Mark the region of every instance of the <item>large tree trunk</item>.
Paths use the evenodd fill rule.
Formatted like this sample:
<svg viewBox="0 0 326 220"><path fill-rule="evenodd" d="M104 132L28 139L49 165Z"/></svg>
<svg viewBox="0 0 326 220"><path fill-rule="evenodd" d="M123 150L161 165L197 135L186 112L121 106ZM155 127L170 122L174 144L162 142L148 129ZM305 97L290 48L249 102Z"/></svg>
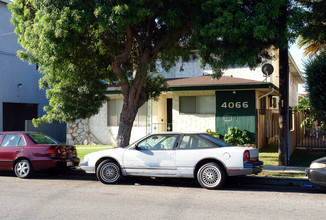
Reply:
<svg viewBox="0 0 326 220"><path fill-rule="evenodd" d="M116 144L118 148L119 147L125 147L130 144L129 143L131 135L131 132L133 125L138 109L135 104L136 103L127 103L123 105L122 111L120 115L120 122L119 127Z"/></svg>
<svg viewBox="0 0 326 220"><path fill-rule="evenodd" d="M130 87L129 83L125 83L121 86L121 90L123 95L123 105L122 110L120 116L120 121L118 133L116 143L117 147L125 147L129 145L131 134L132 127L139 108L148 100L148 95L143 91L143 87L146 76L144 73L139 79L132 82Z"/></svg>

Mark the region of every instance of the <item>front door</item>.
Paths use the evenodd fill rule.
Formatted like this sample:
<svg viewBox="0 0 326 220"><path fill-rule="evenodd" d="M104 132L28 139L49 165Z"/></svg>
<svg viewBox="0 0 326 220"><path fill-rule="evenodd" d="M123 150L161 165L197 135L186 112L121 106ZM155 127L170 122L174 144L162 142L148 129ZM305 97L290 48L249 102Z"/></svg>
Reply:
<svg viewBox="0 0 326 220"><path fill-rule="evenodd" d="M176 175L175 156L175 147L178 135L164 134L159 134L155 135L152 135L138 143L134 148L126 150L124 153L123 161L124 161L123 167L124 167L128 175L151 176L171 176Z"/></svg>
<svg viewBox="0 0 326 220"><path fill-rule="evenodd" d="M167 131L171 131L173 130L172 123L173 120L172 115L172 98L167 98Z"/></svg>

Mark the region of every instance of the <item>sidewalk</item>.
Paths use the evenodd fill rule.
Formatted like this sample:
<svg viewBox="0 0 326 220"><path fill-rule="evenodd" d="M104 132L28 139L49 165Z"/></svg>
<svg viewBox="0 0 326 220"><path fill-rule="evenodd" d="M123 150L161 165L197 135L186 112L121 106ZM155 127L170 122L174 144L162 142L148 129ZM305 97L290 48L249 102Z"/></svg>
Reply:
<svg viewBox="0 0 326 220"><path fill-rule="evenodd" d="M310 183L307 177L303 178L285 178L269 177L249 176L245 176L238 180L240 181L247 184L268 185L282 186L286 187L290 186L305 188L311 188L316 189L320 188L320 186ZM305 172L306 167L286 166L264 166L262 171L269 172L274 172L295 173L300 173L304 174Z"/></svg>
<svg viewBox="0 0 326 220"><path fill-rule="evenodd" d="M305 171L306 167L287 166L264 166L263 169L263 171L272 172L280 172L297 173L305 173Z"/></svg>

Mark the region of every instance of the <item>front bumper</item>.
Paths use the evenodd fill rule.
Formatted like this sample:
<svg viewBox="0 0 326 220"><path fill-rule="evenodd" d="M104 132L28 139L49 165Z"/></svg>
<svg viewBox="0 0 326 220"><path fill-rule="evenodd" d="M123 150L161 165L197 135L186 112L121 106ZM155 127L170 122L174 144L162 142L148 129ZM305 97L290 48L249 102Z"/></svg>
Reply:
<svg viewBox="0 0 326 220"><path fill-rule="evenodd" d="M307 168L305 171L306 174L310 182L312 182L312 183L324 186L326 186L326 169L324 168Z"/></svg>
<svg viewBox="0 0 326 220"><path fill-rule="evenodd" d="M95 173L95 166L88 166L88 161L85 161L80 163L80 168L86 172L87 173Z"/></svg>

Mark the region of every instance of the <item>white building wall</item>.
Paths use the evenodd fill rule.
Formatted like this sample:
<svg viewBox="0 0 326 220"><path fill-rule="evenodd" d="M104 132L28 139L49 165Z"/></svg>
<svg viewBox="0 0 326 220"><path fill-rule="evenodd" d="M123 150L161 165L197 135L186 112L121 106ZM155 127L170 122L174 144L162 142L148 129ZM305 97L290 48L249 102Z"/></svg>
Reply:
<svg viewBox="0 0 326 220"><path fill-rule="evenodd" d="M157 67L158 73L165 77L166 78L178 78L193 77L210 74L212 73L211 68L207 65L204 69L200 67L200 61L199 59L191 60L187 62L183 62L181 58L180 61L173 67L168 71L163 70L158 63Z"/></svg>

